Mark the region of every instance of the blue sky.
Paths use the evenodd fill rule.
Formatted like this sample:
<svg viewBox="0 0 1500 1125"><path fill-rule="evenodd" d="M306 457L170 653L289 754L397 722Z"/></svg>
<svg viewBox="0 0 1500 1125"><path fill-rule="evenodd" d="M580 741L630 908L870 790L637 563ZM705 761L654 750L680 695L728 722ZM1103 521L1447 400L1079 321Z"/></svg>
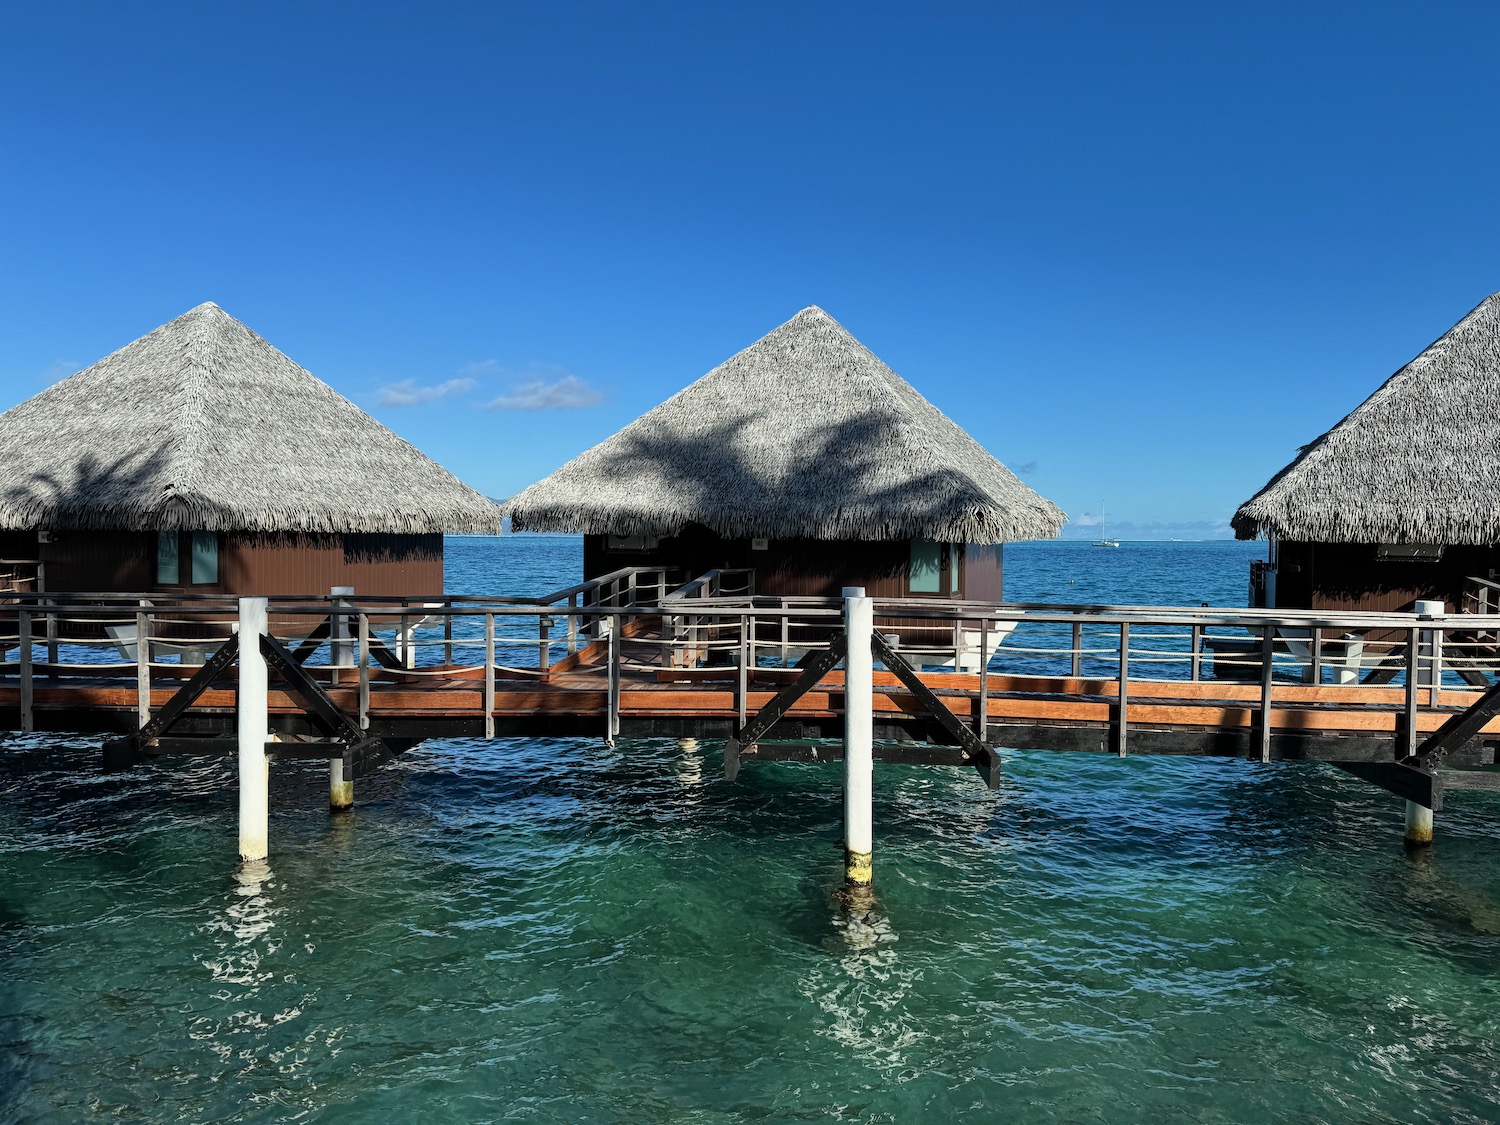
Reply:
<svg viewBox="0 0 1500 1125"><path fill-rule="evenodd" d="M1232 511L1288 459L1500 284L1500 148L1495 144L1500 7L1488 4L722 4L118 5L7 5L0 26L0 398L7 407L204 300L213 300L475 486L502 497L540 477L810 304L819 304L1072 518L1078 535L1106 503L1112 532L1149 535L1219 534Z"/></svg>

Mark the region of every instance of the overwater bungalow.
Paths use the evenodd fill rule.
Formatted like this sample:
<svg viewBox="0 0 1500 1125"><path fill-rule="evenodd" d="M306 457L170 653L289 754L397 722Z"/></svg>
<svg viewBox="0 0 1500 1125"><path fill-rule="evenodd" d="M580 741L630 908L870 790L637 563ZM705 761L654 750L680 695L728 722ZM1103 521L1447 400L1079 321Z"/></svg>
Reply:
<svg viewBox="0 0 1500 1125"><path fill-rule="evenodd" d="M443 532L499 532L501 510L212 303L204 303L0 415L0 552L13 589L53 592L147 592L285 596L328 593L332 586L354 586L359 594L432 595L443 590Z"/></svg>
<svg viewBox="0 0 1500 1125"><path fill-rule="evenodd" d="M511 499L506 506L515 529L583 533L586 579L634 565L674 567L690 578L718 568L751 570L757 596L837 595L844 586L863 586L872 596L997 601L1002 597L1002 543L1055 536L1066 518L1054 504L1037 494L821 309L811 306L613 435Z"/></svg>
<svg viewBox="0 0 1500 1125"><path fill-rule="evenodd" d="M1232 522L1238 538L1268 537L1271 557L1252 570L1251 602L1258 607L1333 610L1410 611L1417 600L1443 601L1451 612L1496 605L1494 581L1500 562L1500 382L1500 294L1491 295L1332 428L1301 449L1298 456L1238 510Z"/></svg>

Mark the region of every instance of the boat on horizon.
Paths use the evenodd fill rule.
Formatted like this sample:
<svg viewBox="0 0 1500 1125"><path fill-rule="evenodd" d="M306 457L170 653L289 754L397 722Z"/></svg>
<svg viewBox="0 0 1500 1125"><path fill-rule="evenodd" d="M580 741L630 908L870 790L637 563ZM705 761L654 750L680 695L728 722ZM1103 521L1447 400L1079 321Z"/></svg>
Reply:
<svg viewBox="0 0 1500 1125"><path fill-rule="evenodd" d="M1122 545L1119 539L1108 537L1105 531L1105 514L1104 505L1101 500L1101 511L1099 527L1100 531L1100 538L1092 543L1093 547L1118 548Z"/></svg>

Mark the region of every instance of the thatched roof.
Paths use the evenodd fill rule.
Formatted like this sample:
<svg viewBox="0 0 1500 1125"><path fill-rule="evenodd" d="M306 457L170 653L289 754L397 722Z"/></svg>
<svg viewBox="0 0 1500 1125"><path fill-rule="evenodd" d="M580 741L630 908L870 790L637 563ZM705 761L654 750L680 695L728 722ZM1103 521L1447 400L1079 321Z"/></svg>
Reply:
<svg viewBox="0 0 1500 1125"><path fill-rule="evenodd" d="M1056 536L1066 516L1028 487L821 309L810 307L609 438L511 499L506 506L516 530L671 536L692 522L728 537L855 539L931 538L943 541L985 543Z"/></svg>
<svg viewBox="0 0 1500 1125"><path fill-rule="evenodd" d="M1500 326L1500 293L1487 298L1329 431L1301 449L1299 456L1238 510L1232 522L1239 538L1273 534L1282 539L1313 542L1479 544L1500 543Z"/></svg>
<svg viewBox="0 0 1500 1125"><path fill-rule="evenodd" d="M501 510L213 304L203 304L0 415L0 527L12 529L170 529L318 532L499 532Z"/></svg>

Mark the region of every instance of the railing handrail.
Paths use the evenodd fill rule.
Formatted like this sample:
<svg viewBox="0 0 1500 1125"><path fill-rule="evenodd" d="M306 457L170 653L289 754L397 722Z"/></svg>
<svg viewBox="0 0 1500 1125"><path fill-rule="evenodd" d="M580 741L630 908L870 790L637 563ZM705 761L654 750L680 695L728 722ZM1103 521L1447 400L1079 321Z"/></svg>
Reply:
<svg viewBox="0 0 1500 1125"><path fill-rule="evenodd" d="M674 590L662 598L661 604L675 604L693 598L695 606L700 600L712 600L722 595L711 593L702 596L698 592L706 587L710 590L721 589L724 576L734 574L754 574L754 568L742 567L731 568L725 567L710 570ZM753 593L727 596L754 597Z"/></svg>

